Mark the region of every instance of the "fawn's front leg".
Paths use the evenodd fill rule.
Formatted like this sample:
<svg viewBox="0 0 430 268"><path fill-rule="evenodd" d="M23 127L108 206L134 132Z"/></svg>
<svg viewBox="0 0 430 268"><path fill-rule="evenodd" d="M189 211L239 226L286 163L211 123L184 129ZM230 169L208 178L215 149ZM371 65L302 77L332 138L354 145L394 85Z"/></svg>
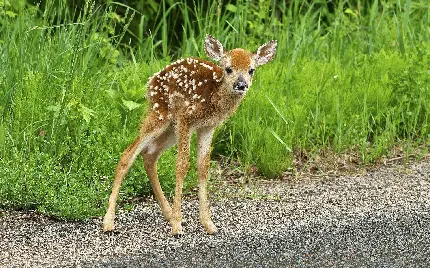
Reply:
<svg viewBox="0 0 430 268"><path fill-rule="evenodd" d="M181 200L183 184L184 179L188 171L189 167L190 145L191 130L190 130L189 126L183 123L178 123L177 129L178 149L178 154L176 160L176 179L175 194L172 209L172 213L170 221L172 228L172 234L175 236L182 235L183 233L181 223L182 219L181 206Z"/></svg>
<svg viewBox="0 0 430 268"><path fill-rule="evenodd" d="M207 186L207 178L210 165L210 161L211 143L213 135L214 128L210 127L205 127L197 130L198 148L198 157L197 162L198 166L199 188L199 205L200 219L201 223L209 235L210 234L215 234L217 230L216 226L212 223L208 199Z"/></svg>

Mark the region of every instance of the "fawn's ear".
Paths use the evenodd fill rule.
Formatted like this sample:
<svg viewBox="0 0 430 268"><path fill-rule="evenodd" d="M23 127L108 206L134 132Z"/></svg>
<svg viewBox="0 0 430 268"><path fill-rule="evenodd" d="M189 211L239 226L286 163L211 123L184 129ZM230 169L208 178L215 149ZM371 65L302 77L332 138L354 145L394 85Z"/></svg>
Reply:
<svg viewBox="0 0 430 268"><path fill-rule="evenodd" d="M265 64L271 61L274 57L276 53L277 40L273 40L259 47L257 51L253 54L253 56L256 62L256 66L264 65Z"/></svg>
<svg viewBox="0 0 430 268"><path fill-rule="evenodd" d="M223 55L224 54L224 50L222 44L216 39L212 36L208 34L207 33L206 38L204 44L204 49L208 57L209 57L214 60L219 61Z"/></svg>

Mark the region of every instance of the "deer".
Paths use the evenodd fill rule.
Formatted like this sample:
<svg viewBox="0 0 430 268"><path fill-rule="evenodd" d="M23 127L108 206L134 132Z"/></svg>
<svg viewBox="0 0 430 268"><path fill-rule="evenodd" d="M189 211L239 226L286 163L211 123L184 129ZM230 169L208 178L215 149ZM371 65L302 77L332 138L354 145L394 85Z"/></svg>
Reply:
<svg viewBox="0 0 430 268"><path fill-rule="evenodd" d="M193 57L180 59L166 67L148 79L147 88L147 98L151 103L146 116L142 121L139 134L123 153L117 166L111 194L109 198L107 210L103 220L103 231L108 232L114 230L115 209L121 183L129 169L139 154L141 154L154 196L160 206L163 217L170 223L172 235L176 237L183 235L181 205L183 182L189 168L190 144L192 133L197 132L197 163L199 214L200 222L208 234L216 234L218 231L211 218L210 208L207 189L207 181L210 165L211 144L215 128L221 124L234 113L250 88L256 68L269 62L275 57L277 41L273 40L262 45L253 53L247 50L239 48L226 51L220 41L207 33L204 43L204 50L207 56L213 60L219 62L219 66L210 61ZM168 202L161 187L157 173L157 162L162 153L177 143L176 164L175 168L176 182L172 206Z"/></svg>

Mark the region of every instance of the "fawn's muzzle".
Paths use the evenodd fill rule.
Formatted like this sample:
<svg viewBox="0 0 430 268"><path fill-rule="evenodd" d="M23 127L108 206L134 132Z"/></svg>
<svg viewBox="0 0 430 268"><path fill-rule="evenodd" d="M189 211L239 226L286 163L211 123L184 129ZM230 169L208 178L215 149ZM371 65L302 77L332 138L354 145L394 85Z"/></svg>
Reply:
<svg viewBox="0 0 430 268"><path fill-rule="evenodd" d="M242 77L238 77L240 78L234 83L234 90L240 92L245 92L248 87L248 84L244 81Z"/></svg>

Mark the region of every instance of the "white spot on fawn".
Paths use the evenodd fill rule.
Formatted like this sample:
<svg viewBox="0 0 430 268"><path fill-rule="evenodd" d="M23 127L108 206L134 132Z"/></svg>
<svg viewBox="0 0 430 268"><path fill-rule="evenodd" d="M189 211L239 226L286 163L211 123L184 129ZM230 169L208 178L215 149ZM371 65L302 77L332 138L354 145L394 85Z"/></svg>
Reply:
<svg viewBox="0 0 430 268"><path fill-rule="evenodd" d="M192 105L188 107L187 110L188 113L191 114L195 111L196 107L195 105Z"/></svg>
<svg viewBox="0 0 430 268"><path fill-rule="evenodd" d="M210 70L213 70L213 67L203 62L200 62L199 64L204 67Z"/></svg>

